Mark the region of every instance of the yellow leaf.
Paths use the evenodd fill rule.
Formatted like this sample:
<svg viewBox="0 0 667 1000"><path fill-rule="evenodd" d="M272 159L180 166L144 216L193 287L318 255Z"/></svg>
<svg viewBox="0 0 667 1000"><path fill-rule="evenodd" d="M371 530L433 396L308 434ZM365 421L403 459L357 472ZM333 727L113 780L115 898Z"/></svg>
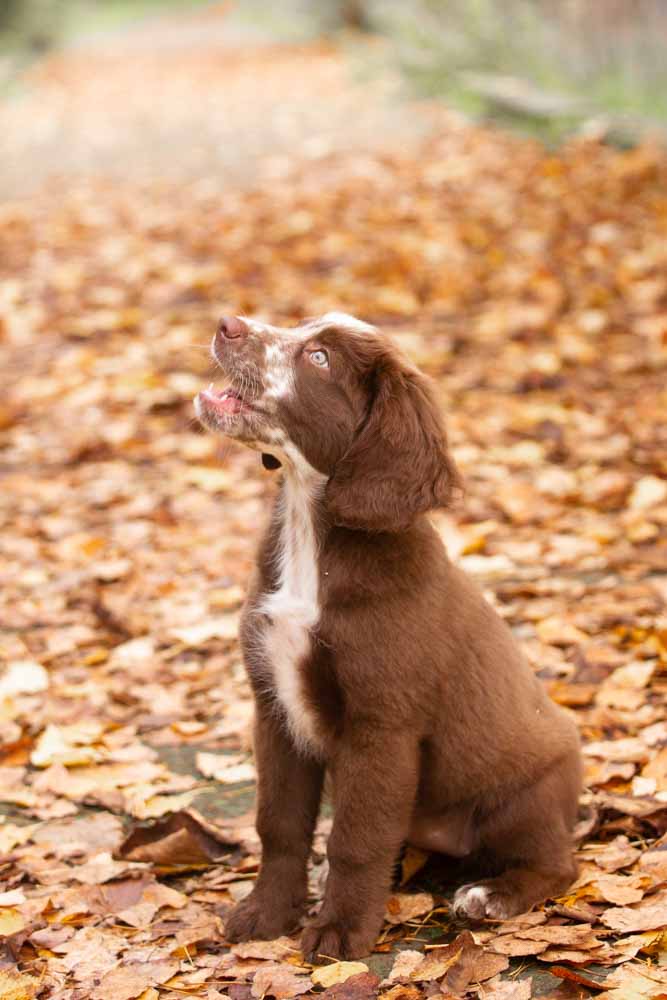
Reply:
<svg viewBox="0 0 667 1000"><path fill-rule="evenodd" d="M314 984L327 988L344 982L352 976L363 973L368 972L368 966L361 962L351 962L344 961L333 963L314 970L311 977Z"/></svg>
<svg viewBox="0 0 667 1000"><path fill-rule="evenodd" d="M24 975L15 970L4 970L0 972L0 1000L32 1000L36 996L39 980L33 977Z"/></svg>
<svg viewBox="0 0 667 1000"><path fill-rule="evenodd" d="M25 926L25 922L23 916L17 909L11 907L0 910L0 937L4 937L9 936L21 930Z"/></svg>

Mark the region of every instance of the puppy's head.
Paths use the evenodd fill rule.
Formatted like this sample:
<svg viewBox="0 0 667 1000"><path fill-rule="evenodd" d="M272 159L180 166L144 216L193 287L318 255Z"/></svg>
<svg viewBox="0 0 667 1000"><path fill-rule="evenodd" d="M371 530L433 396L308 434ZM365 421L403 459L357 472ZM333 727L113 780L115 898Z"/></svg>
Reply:
<svg viewBox="0 0 667 1000"><path fill-rule="evenodd" d="M324 499L334 523L364 530L395 531L407 527L419 513L448 504L459 479L448 452L444 427L428 381L378 329L343 313L331 313L289 330L237 317L222 320L213 340L212 353L230 382L224 390L210 388L198 394L194 404L199 418L207 428L239 440L280 462L298 475L312 475L325 484Z"/></svg>

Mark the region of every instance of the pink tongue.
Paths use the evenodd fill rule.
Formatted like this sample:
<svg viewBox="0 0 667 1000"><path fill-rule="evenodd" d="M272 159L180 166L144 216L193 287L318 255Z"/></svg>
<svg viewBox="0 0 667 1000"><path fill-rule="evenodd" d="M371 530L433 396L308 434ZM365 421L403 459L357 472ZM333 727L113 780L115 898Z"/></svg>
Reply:
<svg viewBox="0 0 667 1000"><path fill-rule="evenodd" d="M224 395L217 400L219 408L228 413L238 413L242 407L241 401L235 395Z"/></svg>

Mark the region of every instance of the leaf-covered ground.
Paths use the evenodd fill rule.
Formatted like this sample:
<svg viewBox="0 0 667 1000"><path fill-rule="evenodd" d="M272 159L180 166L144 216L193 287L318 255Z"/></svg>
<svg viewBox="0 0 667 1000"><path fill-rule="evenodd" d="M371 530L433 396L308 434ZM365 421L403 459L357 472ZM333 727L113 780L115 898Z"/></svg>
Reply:
<svg viewBox="0 0 667 1000"><path fill-rule="evenodd" d="M186 183L76 179L0 205L1 555L0 792L5 819L0 826L0 997L109 1000L323 996L329 1000L419 1000L427 995L517 1000L533 996L639 998L667 996L667 672L667 154L649 146L624 153L582 142L552 154L529 142L447 121L418 146L385 134L381 154L338 139L326 149L295 148L253 188L233 187L213 171ZM579 825L581 873L568 895L516 920L467 926L449 916L450 880L414 851L404 857L378 950L360 966L307 967L294 940L226 946L224 913L251 888L258 862L251 814L250 700L236 641L238 613L259 529L276 482L252 454L221 446L194 426L191 397L212 374L206 348L219 312L258 312L285 323L332 308L349 310L391 330L414 359L435 377L468 494L456 510L436 519L451 553L478 581L512 627L556 700L575 714L584 742L587 783ZM286 53L248 50L266 92L285 75ZM313 903L321 895L327 817L323 818L313 857ZM316 48L299 56L316 66L339 58ZM196 77L183 91L192 102L204 84Z"/></svg>

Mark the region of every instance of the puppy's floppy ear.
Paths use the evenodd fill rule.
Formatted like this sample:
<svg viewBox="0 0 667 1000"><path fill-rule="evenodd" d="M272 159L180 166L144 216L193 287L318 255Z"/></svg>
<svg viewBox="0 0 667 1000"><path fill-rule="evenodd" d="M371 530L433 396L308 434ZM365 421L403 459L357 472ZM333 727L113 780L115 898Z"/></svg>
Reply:
<svg viewBox="0 0 667 1000"><path fill-rule="evenodd" d="M351 528L375 531L397 531L405 528L420 514L434 508L448 506L461 481L448 451L446 434L429 380L415 369L388 353L378 363L373 374L374 394L368 416L349 449L339 462L327 486L326 499L335 524Z"/></svg>

